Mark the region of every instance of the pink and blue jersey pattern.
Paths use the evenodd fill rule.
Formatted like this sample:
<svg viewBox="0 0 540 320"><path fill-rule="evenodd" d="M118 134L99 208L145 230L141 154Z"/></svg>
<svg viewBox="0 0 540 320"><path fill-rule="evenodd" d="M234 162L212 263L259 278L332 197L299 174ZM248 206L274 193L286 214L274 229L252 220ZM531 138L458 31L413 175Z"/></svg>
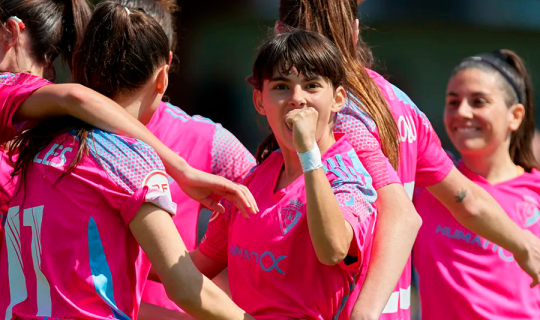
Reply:
<svg viewBox="0 0 540 320"><path fill-rule="evenodd" d="M147 128L167 146L181 156L192 166L200 170L221 176L236 182L240 182L255 164L254 158L235 136L219 124L215 123L209 119L199 116L191 116L179 108L170 104L161 102L147 126ZM173 200L178 204L177 214L173 220L188 249L193 251L197 246L197 241L202 236L197 233L200 228L199 213L201 209L201 205L184 194L176 182L171 182L171 191ZM143 300L173 310L180 310L173 302L168 299L163 284L149 280L144 291Z"/></svg>
<svg viewBox="0 0 540 320"><path fill-rule="evenodd" d="M253 194L261 211L249 219L244 219L230 203L226 205L227 211L223 214L214 213L205 237L199 248L205 256L228 265L230 284L233 299L239 306L258 319L338 319L345 306L350 293L360 281L367 262L367 253L371 246L372 232L376 217L374 205L376 194L369 176L356 155L351 145L343 135L336 135L338 140L323 156L324 169L338 202L345 220L349 222L355 232L349 253L352 261L343 261L333 266L327 266L320 263L314 251L309 233L306 214L306 194L303 175L285 188L274 192L278 177L284 164L280 150L274 152L246 178L245 183Z"/></svg>
<svg viewBox="0 0 540 320"><path fill-rule="evenodd" d="M48 146L35 156L28 168L26 184L21 187L10 202L6 220L5 239L0 252L0 300L0 319L136 319L142 292L150 266L130 231L128 225L144 202L150 202L173 214L177 211L168 194L168 180L159 157L149 146L137 140L106 133L96 129L88 137L88 154L70 174L60 178L75 156L78 149L78 141L69 133L59 136Z"/></svg>
<svg viewBox="0 0 540 320"><path fill-rule="evenodd" d="M0 145L11 139L17 130L13 123L13 115L21 103L25 100L36 90L46 85L52 84L49 81L37 76L25 73L0 73Z"/></svg>
<svg viewBox="0 0 540 320"><path fill-rule="evenodd" d="M367 72L379 88L391 111L399 130L400 154L397 176L412 199L415 184L421 186L430 186L443 180L448 174L454 165L440 145L440 141L427 118L406 94L374 71L368 69ZM374 163L369 157L365 157L366 152L365 143L358 143L365 140L365 127L380 142L380 137L374 121L357 105L350 99L337 117L335 130L347 133L355 150L373 178L380 175L369 165ZM411 265L409 261L381 317L385 320L405 320L410 319L410 303ZM369 145L368 152L373 153L374 146ZM353 296L357 296L360 292L355 292ZM352 310L352 304L347 307ZM380 143L376 146L380 149Z"/></svg>
<svg viewBox="0 0 540 320"><path fill-rule="evenodd" d="M531 278L521 270L511 253L464 228L439 201L424 189L418 189L415 195L414 203L423 220L423 224L417 237L413 252L413 263L419 275L419 285L423 319L430 320L470 319L489 320L518 319L538 319L540 315L540 289L530 288ZM525 173L511 180L496 184L492 184L481 176L474 173L461 164L457 167L464 175L490 193L498 202L513 221L519 226L540 237L540 172L533 169L531 173Z"/></svg>

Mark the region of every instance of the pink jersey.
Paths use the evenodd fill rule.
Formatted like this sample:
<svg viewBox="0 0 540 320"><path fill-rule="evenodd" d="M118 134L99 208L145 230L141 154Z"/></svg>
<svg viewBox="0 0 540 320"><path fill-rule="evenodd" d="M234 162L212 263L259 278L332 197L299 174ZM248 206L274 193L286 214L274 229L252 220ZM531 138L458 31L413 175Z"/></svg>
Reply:
<svg viewBox="0 0 540 320"><path fill-rule="evenodd" d="M192 166L200 170L221 176L233 181L240 182L255 164L254 158L244 146L228 130L206 118L199 116L190 116L178 107L162 102L146 127L167 146L181 156ZM170 184L173 201L178 204L177 214L173 219L188 250L194 250L197 246L197 240L203 236L197 233L202 224L199 220L200 204L184 194L176 182ZM144 290L143 301L158 305L170 309L180 311L176 304L169 300L162 284L149 280Z"/></svg>
<svg viewBox="0 0 540 320"><path fill-rule="evenodd" d="M459 224L447 209L424 188L415 194L414 203L423 220L423 224L418 235L413 252L414 265L419 275L419 282L422 310L422 319L430 320L471 319L500 320L507 319L540 319L540 289L528 287L532 280L516 263L511 253L473 233ZM481 176L474 173L461 164L457 167L467 177L490 193L499 203L511 219L521 227L540 237L540 172L535 170L508 181L493 185Z"/></svg>
<svg viewBox="0 0 540 320"><path fill-rule="evenodd" d="M398 126L400 137L400 155L398 171L398 175L411 199L415 184L419 186L431 186L443 180L449 173L453 165L441 146L440 141L427 118L410 99L406 94L386 80L380 75L373 71L368 69L368 73L378 86L389 107ZM355 104L349 101L338 115L336 123L335 130L346 132L359 157L364 153L363 144L357 143L363 140L362 135L358 129L358 123L363 122L376 138L380 140L375 123L370 117ZM406 320L410 319L410 308L411 268L410 259L407 264L394 292L384 310L381 319L393 319ZM356 290L352 296L351 302L348 306L348 316L360 291ZM369 163L368 159L361 159L364 164ZM367 167L370 174L374 171Z"/></svg>
<svg viewBox="0 0 540 320"><path fill-rule="evenodd" d="M272 153L247 179L246 184L256 199L261 212L246 219L229 205L225 214L213 214L208 231L200 247L200 251L211 259L228 264L230 286L233 300L242 308L259 320L270 319L337 319L355 285L361 281L360 276L367 263L364 253L369 252L376 215L374 205L376 194L368 175L346 137L337 135L338 140L323 156L324 169L333 189L345 219L350 223L355 233L348 258L357 257L347 264L347 259L334 266L323 265L317 258L310 238L306 217L306 196L303 175L284 189L274 192L278 177L284 165L282 153L278 150Z"/></svg>
<svg viewBox="0 0 540 320"><path fill-rule="evenodd" d="M6 219L5 238L0 255L0 319L83 319L136 319L142 291L150 266L142 251L130 232L128 225L144 202L150 202L173 214L177 209L170 199L167 177L159 157L149 146L137 140L122 137L95 129L91 131L88 141L90 151L72 173L60 178L74 157L79 144L72 134L63 134L54 139L52 143L35 156L28 168L26 184L21 187L10 202Z"/></svg>

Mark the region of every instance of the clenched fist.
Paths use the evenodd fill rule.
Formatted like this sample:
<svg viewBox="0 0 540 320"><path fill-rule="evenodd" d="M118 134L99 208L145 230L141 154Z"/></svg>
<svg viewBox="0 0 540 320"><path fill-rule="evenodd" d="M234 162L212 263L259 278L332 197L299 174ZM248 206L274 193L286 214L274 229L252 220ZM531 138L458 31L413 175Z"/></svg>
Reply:
<svg viewBox="0 0 540 320"><path fill-rule="evenodd" d="M286 115L285 120L287 124L292 132L293 140L293 144L298 153L304 153L313 149L316 138L316 134L318 118L318 112L313 107L306 106L301 109L296 109L292 110Z"/></svg>

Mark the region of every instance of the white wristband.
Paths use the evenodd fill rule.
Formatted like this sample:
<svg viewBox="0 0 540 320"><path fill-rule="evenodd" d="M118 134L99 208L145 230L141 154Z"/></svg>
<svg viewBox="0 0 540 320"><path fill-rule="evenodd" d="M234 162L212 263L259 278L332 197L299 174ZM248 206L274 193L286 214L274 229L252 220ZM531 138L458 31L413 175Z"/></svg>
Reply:
<svg viewBox="0 0 540 320"><path fill-rule="evenodd" d="M314 146L311 150L304 153L301 153L297 152L302 168L304 173L307 172L315 170L322 167L322 162L320 150L316 142L315 141Z"/></svg>

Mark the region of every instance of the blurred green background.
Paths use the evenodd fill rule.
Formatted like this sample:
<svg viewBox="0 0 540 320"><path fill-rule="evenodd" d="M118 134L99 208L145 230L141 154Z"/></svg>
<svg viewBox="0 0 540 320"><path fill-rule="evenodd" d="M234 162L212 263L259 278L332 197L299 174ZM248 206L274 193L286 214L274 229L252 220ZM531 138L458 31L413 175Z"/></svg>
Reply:
<svg viewBox="0 0 540 320"><path fill-rule="evenodd" d="M540 84L540 62L535 58L540 56L540 0L470 0L438 1L410 0L368 0L358 8L361 23L370 27L362 32L362 36L372 48L376 59L375 69L407 93L428 116L439 134L445 147L451 149L443 129L442 118L446 83L451 70L463 57L500 48L508 48L514 50L524 58L536 86ZM175 72L171 74L170 86L167 92L171 102L191 114L199 114L221 123L232 132L253 152L268 132L265 120L256 115L251 103L251 89L243 80L250 74L256 47L271 29L278 16L279 0L179 1L181 11L177 14L179 37ZM540 121L540 115L537 111L536 119Z"/></svg>

